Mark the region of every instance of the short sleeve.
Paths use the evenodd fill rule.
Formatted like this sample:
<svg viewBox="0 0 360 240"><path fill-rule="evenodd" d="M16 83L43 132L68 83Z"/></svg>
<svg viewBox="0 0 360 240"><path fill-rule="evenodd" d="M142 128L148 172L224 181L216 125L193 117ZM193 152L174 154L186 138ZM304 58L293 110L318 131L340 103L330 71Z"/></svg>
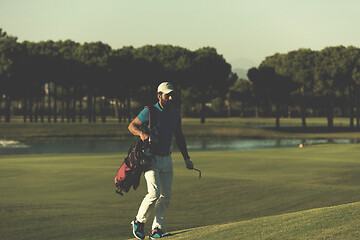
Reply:
<svg viewBox="0 0 360 240"><path fill-rule="evenodd" d="M149 112L148 108L144 108L139 114L137 117L140 121L141 123L145 123L145 122L149 121Z"/></svg>

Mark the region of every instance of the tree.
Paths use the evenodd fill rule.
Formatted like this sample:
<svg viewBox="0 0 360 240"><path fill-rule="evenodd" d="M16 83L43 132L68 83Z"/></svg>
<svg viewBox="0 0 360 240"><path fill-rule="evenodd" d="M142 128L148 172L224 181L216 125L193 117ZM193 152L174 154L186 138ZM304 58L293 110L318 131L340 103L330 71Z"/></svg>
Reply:
<svg viewBox="0 0 360 240"><path fill-rule="evenodd" d="M85 79L86 71L83 63L78 59L76 55L80 46L80 44L70 40L63 41L54 42L52 47L56 52L50 55L53 63L52 71L57 74L52 77L52 86L53 108L54 122L56 122L58 113L57 103L60 99L61 103L59 111L61 115L61 122L65 122L65 117L68 123L69 121L75 122L76 102L79 101L79 121L82 121L82 102L83 92L82 90Z"/></svg>
<svg viewBox="0 0 360 240"><path fill-rule="evenodd" d="M18 86L19 86L21 70L21 47L19 43L17 43L17 38L8 35L0 29L0 89L0 93L5 96L5 121L10 123L11 113L11 101L16 98Z"/></svg>
<svg viewBox="0 0 360 240"><path fill-rule="evenodd" d="M359 130L360 126L360 58L358 58L355 63L355 65L352 71L352 78L354 82L354 98L356 110L356 126Z"/></svg>
<svg viewBox="0 0 360 240"><path fill-rule="evenodd" d="M305 131L306 127L306 116L307 108L311 107L313 97L314 81L314 70L316 54L315 52L309 49L301 49L289 52L286 54L276 54L272 56L266 58L260 65L260 67L274 67L277 74L289 78L296 83L298 86L297 90L292 93L293 97L294 104L300 106L300 113L302 121L302 126Z"/></svg>
<svg viewBox="0 0 360 240"><path fill-rule="evenodd" d="M218 97L214 98L211 102L211 108L216 115L221 115L221 114L224 110L225 106L224 104L224 100L220 97Z"/></svg>
<svg viewBox="0 0 360 240"><path fill-rule="evenodd" d="M342 70L339 64L343 55L345 49L342 45L338 47L330 47L326 48L321 51L318 56L317 61L315 72L315 82L314 91L318 97L322 99L322 107L326 108L328 125L329 130L333 128L334 110L336 98L339 94L339 91L343 84L341 84L342 74Z"/></svg>
<svg viewBox="0 0 360 240"><path fill-rule="evenodd" d="M249 80L241 78L234 82L234 83L229 89L229 91L227 95L227 98L230 106L233 102L239 101L241 105L240 117L243 117L245 114L245 108L248 107L253 106L254 102L253 83ZM230 117L230 113L228 116Z"/></svg>
<svg viewBox="0 0 360 240"><path fill-rule="evenodd" d="M249 80L253 83L254 87L254 92L256 100L259 105L264 104L269 102L275 106L276 126L277 130L280 126L281 106L290 104L291 94L297 87L297 84L291 81L290 77L286 77L276 74L274 67L260 67L259 69L253 68L249 70L248 74Z"/></svg>
<svg viewBox="0 0 360 240"><path fill-rule="evenodd" d="M0 120L1 122L2 112L2 107L1 109L2 103L2 99L5 92L4 91L4 87L3 85L5 81L5 69L7 68L4 68L6 64L6 58L2 53L2 51L0 51L1 54L0 55L1 59L0 57ZM0 28L0 46L2 50L2 44L1 40L7 37L7 33L5 32Z"/></svg>
<svg viewBox="0 0 360 240"><path fill-rule="evenodd" d="M133 53L134 47L126 47L117 50L113 50L110 54L108 61L109 65L110 77L110 86L111 90L109 94L112 97L116 99L116 111L119 123L123 118L126 119L125 113L126 105L126 100L128 97L128 90L132 88L132 84L133 82L129 79L131 75L135 70L133 66Z"/></svg>
<svg viewBox="0 0 360 240"><path fill-rule="evenodd" d="M95 42L93 43L85 43L77 47L74 54L75 59L83 64L86 69L84 73L83 79L85 79L84 85L86 86L88 122L96 122L96 117L97 113L96 109L97 97L105 91L108 84L109 80L107 72L108 71L107 66L108 60L111 50L111 46L107 45L100 42Z"/></svg>
<svg viewBox="0 0 360 240"><path fill-rule="evenodd" d="M204 124L206 116L206 103L211 101L215 96L222 97L224 98L226 93L228 89L233 83L234 79L230 78L231 70L231 66L225 60L221 55L218 55L216 49L212 48L202 48L195 51L195 58L191 67L192 85L198 92L197 96L194 96L201 105L201 123Z"/></svg>
<svg viewBox="0 0 360 240"><path fill-rule="evenodd" d="M347 89L347 100L346 104L348 105L349 110L349 114L350 128L354 128L354 120L355 114L354 109L356 106L357 112L359 107L356 103L356 99L358 98L358 87L357 89L358 82L356 66L359 60L360 50L357 48L350 46L345 49L341 54L338 64L339 64L340 71L339 78L340 78L339 85L340 88L344 93ZM343 97L346 98L346 96ZM357 125L358 127L358 122Z"/></svg>

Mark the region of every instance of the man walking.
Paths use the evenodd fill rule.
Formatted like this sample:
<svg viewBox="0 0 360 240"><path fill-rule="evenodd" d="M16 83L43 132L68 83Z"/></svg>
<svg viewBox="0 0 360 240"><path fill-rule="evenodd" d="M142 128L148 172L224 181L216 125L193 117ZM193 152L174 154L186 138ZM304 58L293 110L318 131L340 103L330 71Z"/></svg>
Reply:
<svg viewBox="0 0 360 240"><path fill-rule="evenodd" d="M162 230L169 203L171 196L171 188L173 176L173 167L170 149L172 136L175 134L175 138L179 149L183 156L187 169L193 169L193 164L189 157L185 140L181 126L181 117L179 111L172 107L174 89L171 83L167 82L163 82L158 86L157 95L158 101L155 105L157 123L156 123L158 135L155 137L159 140L153 147L152 152L155 156L155 160L151 162L150 170L146 171L144 175L147 183L148 192L141 204L135 219L131 222L134 236L139 239L145 239L144 229L144 225L148 218L152 209L154 208L155 214L149 238L154 239L163 237L167 235ZM150 136L139 129L141 125L149 120L149 112L148 108L144 108L140 113L130 124L128 128L131 133L140 137L142 141L147 141Z"/></svg>

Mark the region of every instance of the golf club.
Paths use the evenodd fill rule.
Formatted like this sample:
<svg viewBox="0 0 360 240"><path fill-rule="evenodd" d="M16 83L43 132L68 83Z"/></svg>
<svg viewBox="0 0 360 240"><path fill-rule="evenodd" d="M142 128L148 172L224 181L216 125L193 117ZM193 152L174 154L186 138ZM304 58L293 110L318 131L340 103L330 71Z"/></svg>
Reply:
<svg viewBox="0 0 360 240"><path fill-rule="evenodd" d="M193 168L192 170L198 171L199 173L199 180L201 177L201 171L199 169ZM176 161L177 160L172 160L172 161L182 165L186 167L186 165L184 163Z"/></svg>

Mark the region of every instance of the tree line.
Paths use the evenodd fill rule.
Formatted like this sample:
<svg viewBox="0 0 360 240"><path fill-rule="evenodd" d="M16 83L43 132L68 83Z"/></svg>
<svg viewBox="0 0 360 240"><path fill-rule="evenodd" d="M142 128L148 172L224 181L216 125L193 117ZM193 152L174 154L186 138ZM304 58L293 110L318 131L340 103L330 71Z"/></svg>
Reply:
<svg viewBox="0 0 360 240"><path fill-rule="evenodd" d="M300 49L283 54L277 53L264 59L260 65L248 70L248 79L240 79L231 71L231 66L214 48L206 47L193 51L178 46L166 45L148 45L137 48L129 46L114 50L108 45L101 42L79 43L69 40L64 41L18 42L16 37L10 36L0 28L0 122L3 116L8 123L13 115L21 115L25 121L36 122L70 122L81 121L96 122L98 118L105 123L107 116L115 116L120 121L130 121L144 105L156 102L156 89L159 83L166 81L173 82L177 89L176 105L181 111L183 116L197 116L203 124L210 111L214 116L267 117L276 117L276 128L280 128L280 117L301 117L303 126L306 130L306 117L327 116L329 129L333 127L333 120L335 116L349 117L350 127L354 129L354 119L359 129L360 105L360 50L355 47L328 47L318 51L307 49Z"/></svg>
<svg viewBox="0 0 360 240"><path fill-rule="evenodd" d="M62 41L24 42L19 43L16 37L10 36L0 29L0 120L3 113L6 122L10 121L12 114L22 115L25 121L35 122L54 121L69 122L82 121L85 116L88 122L96 122L99 116L104 123L109 114L116 116L121 121L130 120L140 109L132 110L132 104L136 101L139 106L153 103L156 99L156 89L159 83L166 81L172 82L177 88L178 99L177 106L185 106L191 110L196 102L200 107L199 115L203 124L205 122L206 104L216 96L225 97L227 91L236 79L231 70L231 66L214 48L206 47L193 51L181 47L168 45L145 46L137 48L130 46L119 49L113 49L108 45L101 42L87 43L80 44L71 40ZM190 110L181 109L185 112ZM189 99L194 102L189 103Z"/></svg>
<svg viewBox="0 0 360 240"><path fill-rule="evenodd" d="M230 92L235 97L241 98L244 104L255 106L255 109L263 108L270 105L276 118L276 127L279 128L279 117L291 114L286 112L287 110L294 107L298 109L302 120L302 127L306 129L306 118L309 116L326 116L329 129L333 128L334 119L335 115L345 117L349 117L349 124L350 128L354 128L354 121L356 118L356 127L359 128L360 108L360 49L353 47L335 46L337 47L327 47L319 51L313 51L309 49L301 49L283 54L277 53L264 59L258 68L252 68L248 70L248 77L250 81L239 80L232 88ZM242 98L252 99L250 102Z"/></svg>

